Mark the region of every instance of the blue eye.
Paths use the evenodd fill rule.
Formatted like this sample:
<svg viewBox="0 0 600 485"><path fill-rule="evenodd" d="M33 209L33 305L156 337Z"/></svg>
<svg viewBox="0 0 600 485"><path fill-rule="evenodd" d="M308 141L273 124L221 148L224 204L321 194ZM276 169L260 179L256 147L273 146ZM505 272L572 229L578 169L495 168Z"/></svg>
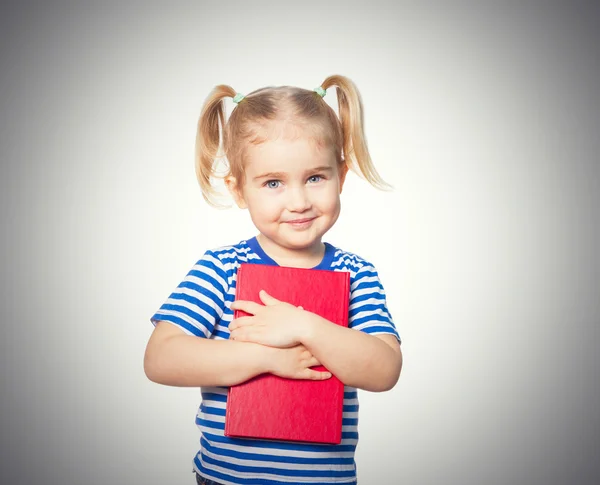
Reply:
<svg viewBox="0 0 600 485"><path fill-rule="evenodd" d="M308 181L312 183L316 183L322 180L322 176L318 175L314 175L310 177L309 177Z"/></svg>
<svg viewBox="0 0 600 485"><path fill-rule="evenodd" d="M281 182L278 180L270 180L264 183L265 186L272 189L278 188Z"/></svg>

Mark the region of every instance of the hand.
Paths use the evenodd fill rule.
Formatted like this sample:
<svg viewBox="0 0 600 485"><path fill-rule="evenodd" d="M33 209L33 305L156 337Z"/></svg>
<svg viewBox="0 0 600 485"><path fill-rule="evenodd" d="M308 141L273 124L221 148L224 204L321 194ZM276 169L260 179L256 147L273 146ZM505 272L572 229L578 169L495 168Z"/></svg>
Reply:
<svg viewBox="0 0 600 485"><path fill-rule="evenodd" d="M321 365L315 357L302 345L298 345L293 347L284 349L275 349L275 357L272 361L272 366L271 373L283 378L317 380L324 380L329 379L332 375L329 371L321 372L309 368L311 367Z"/></svg>
<svg viewBox="0 0 600 485"><path fill-rule="evenodd" d="M302 334L309 324L308 320L311 314L299 307L280 301L261 290L259 296L264 305L249 301L239 300L232 303L231 308L235 310L240 310L251 315L238 318L232 321L229 326L230 334L230 339L239 341L252 342L278 348L288 348L300 344Z"/></svg>

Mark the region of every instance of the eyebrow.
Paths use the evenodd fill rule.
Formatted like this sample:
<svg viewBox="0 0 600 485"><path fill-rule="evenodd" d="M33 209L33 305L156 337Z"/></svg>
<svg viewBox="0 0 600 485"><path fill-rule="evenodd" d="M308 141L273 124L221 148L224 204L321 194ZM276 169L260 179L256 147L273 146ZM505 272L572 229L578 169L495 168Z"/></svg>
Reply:
<svg viewBox="0 0 600 485"><path fill-rule="evenodd" d="M277 179L284 178L288 174L284 172L269 172L253 177L253 180L257 180L267 178ZM305 171L306 173L325 172L331 173L333 171L333 167L329 166L319 166L321 167L316 167Z"/></svg>
<svg viewBox="0 0 600 485"><path fill-rule="evenodd" d="M258 176L253 177L253 180L257 180L265 178L271 178L275 179L284 178L286 174L282 172L267 172L269 173L262 174Z"/></svg>
<svg viewBox="0 0 600 485"><path fill-rule="evenodd" d="M331 172L333 171L333 167L329 166L319 166L321 167L316 167L309 170L306 171L308 172Z"/></svg>

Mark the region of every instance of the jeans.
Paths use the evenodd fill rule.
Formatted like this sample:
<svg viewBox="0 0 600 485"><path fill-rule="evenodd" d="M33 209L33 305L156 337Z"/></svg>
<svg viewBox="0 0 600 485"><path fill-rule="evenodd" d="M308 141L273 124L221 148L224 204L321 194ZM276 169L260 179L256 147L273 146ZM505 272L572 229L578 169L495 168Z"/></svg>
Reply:
<svg viewBox="0 0 600 485"><path fill-rule="evenodd" d="M196 473L196 480L198 485L223 485L219 483L212 480L210 480L200 476L200 475Z"/></svg>

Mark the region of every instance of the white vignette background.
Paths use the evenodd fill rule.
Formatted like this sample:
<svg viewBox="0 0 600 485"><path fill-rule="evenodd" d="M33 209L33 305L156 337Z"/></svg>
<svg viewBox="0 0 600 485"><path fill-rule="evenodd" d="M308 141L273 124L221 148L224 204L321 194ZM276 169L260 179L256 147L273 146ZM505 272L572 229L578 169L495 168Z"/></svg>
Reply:
<svg viewBox="0 0 600 485"><path fill-rule="evenodd" d="M266 85L291 84L313 89L332 72L351 76L363 95L369 148L379 170L396 190L380 193L352 175L344 191L342 217L326 239L375 263L387 290L389 305L403 339L405 366L397 388L385 394L361 393L360 441L357 456L360 484L580 484L599 480L600 398L596 349L599 342L598 186L599 102L598 8L575 2L355 2L231 2L219 6L215 3L24 2L0 7L0 123L2 248L1 429L0 481L13 484L191 484L191 460L199 442L194 420L199 390L162 387L146 380L141 359L152 328L149 318L204 250L254 235L246 213L235 209L220 212L204 205L193 175L193 149L196 124L202 102L214 85L225 83L244 93Z"/></svg>

